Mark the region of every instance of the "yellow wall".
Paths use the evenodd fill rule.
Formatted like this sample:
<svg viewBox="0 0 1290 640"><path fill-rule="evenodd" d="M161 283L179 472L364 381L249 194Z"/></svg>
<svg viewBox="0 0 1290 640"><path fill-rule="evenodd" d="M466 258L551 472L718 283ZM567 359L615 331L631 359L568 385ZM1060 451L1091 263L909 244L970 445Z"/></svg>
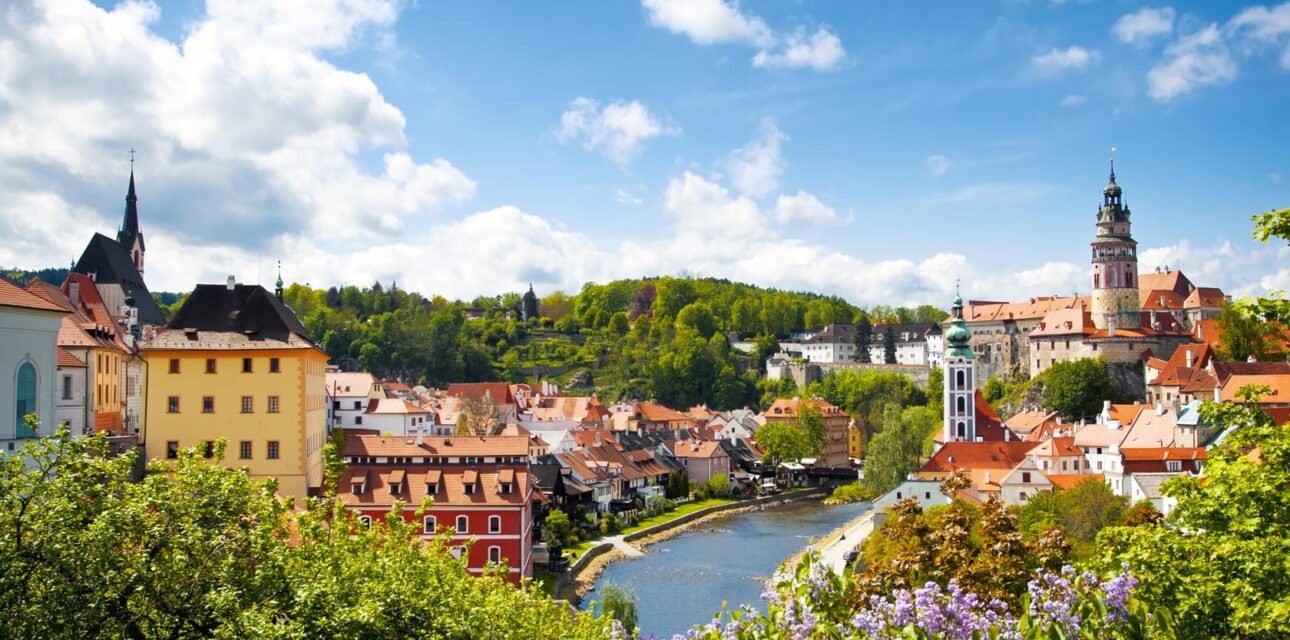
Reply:
<svg viewBox="0 0 1290 640"><path fill-rule="evenodd" d="M857 425L851 424L848 427L848 455L853 458L860 459L864 458L864 453L862 444L861 431Z"/></svg>
<svg viewBox="0 0 1290 640"><path fill-rule="evenodd" d="M177 441L182 449L222 437L228 440L223 463L232 468L247 468L253 477L275 477L279 482L279 493L304 498L308 488L321 485L323 467L321 449L326 440L325 371L326 356L315 349L243 350L144 350L142 355L147 362L145 449L150 459L165 459L168 441ZM239 459L241 440L252 442L252 459ZM268 441L279 441L279 459L267 459ZM253 412L241 413L243 395L253 398ZM214 413L203 413L203 396L214 398ZM279 397L279 413L268 413L268 397ZM168 412L170 396L179 397L179 413ZM252 373L242 373L242 358L253 358ZM270 361L274 356L280 359L280 373L270 373ZM206 373L206 359L216 359L216 373ZM180 359L179 373L170 373L170 358Z"/></svg>
<svg viewBox="0 0 1290 640"><path fill-rule="evenodd" d="M86 364L90 367L94 367L93 382L95 386L93 393L94 401L93 412L98 413L120 413L122 408L122 389L121 382L123 375L123 360L121 352L114 349L96 349L90 349L90 359Z"/></svg>

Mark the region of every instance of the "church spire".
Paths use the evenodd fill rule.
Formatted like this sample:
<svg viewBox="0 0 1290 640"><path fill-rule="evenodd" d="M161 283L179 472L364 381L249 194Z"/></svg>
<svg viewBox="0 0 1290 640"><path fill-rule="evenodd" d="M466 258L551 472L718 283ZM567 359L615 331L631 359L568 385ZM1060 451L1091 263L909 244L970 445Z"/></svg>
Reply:
<svg viewBox="0 0 1290 640"><path fill-rule="evenodd" d="M123 220L117 235L117 241L129 254L141 277L144 271L144 256L145 248L144 237L139 224L136 189L133 167L134 163L134 150L130 149L131 168L129 183L126 198L126 205Z"/></svg>
<svg viewBox="0 0 1290 640"><path fill-rule="evenodd" d="M280 259L277 263L277 277L275 285L275 295L279 300L283 300L284 290L284 283L281 274L281 262Z"/></svg>

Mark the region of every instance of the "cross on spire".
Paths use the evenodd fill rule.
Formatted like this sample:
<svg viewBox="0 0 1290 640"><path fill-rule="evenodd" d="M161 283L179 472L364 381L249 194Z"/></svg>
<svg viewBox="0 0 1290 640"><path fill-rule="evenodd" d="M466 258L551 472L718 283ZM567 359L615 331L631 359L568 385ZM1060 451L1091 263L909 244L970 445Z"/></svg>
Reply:
<svg viewBox="0 0 1290 640"><path fill-rule="evenodd" d="M135 159L135 151L132 146L129 151L130 157L130 162L133 170L133 167Z"/></svg>

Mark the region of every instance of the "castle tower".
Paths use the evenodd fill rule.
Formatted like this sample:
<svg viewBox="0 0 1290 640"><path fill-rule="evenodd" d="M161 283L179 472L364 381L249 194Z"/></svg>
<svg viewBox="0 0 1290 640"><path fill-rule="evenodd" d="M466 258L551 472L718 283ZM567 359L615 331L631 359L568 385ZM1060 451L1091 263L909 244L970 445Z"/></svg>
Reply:
<svg viewBox="0 0 1290 640"><path fill-rule="evenodd" d="M963 317L963 300L956 292L950 326L944 336L946 348L944 356L944 425L943 442L960 441L976 441L975 388L975 359L969 344L971 334Z"/></svg>
<svg viewBox="0 0 1290 640"><path fill-rule="evenodd" d="M1139 329L1141 322L1137 274L1136 242L1130 235L1130 210L1122 201L1122 189L1116 182L1112 159L1108 186L1104 190L1103 203L1097 213L1097 235L1092 244L1092 282L1091 313L1095 327L1100 330Z"/></svg>
<svg viewBox="0 0 1290 640"><path fill-rule="evenodd" d="M127 251L141 278L144 273L144 256L145 248L143 234L139 226L137 207L137 200L133 170L131 170L123 222L117 236L117 240Z"/></svg>

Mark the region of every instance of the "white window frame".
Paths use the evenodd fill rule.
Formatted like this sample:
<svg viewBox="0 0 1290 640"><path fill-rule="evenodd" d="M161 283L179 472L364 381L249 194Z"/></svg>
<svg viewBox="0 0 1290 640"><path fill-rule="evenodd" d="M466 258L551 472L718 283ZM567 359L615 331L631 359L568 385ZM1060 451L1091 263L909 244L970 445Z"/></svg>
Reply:
<svg viewBox="0 0 1290 640"><path fill-rule="evenodd" d="M501 533L501 517L497 515L490 515L488 519L488 531L490 534Z"/></svg>
<svg viewBox="0 0 1290 640"><path fill-rule="evenodd" d="M488 562L496 564L501 564L502 560L501 547L495 545L488 548Z"/></svg>
<svg viewBox="0 0 1290 640"><path fill-rule="evenodd" d="M469 517L466 515L458 515L455 520L455 531L458 533L469 533Z"/></svg>
<svg viewBox="0 0 1290 640"><path fill-rule="evenodd" d="M358 520L359 524L365 528L365 529L370 530L372 525L372 517L368 515L359 515Z"/></svg>
<svg viewBox="0 0 1290 640"><path fill-rule="evenodd" d="M437 525L437 520L436 516L430 515L423 516L423 533L427 534L431 534L435 533Z"/></svg>

